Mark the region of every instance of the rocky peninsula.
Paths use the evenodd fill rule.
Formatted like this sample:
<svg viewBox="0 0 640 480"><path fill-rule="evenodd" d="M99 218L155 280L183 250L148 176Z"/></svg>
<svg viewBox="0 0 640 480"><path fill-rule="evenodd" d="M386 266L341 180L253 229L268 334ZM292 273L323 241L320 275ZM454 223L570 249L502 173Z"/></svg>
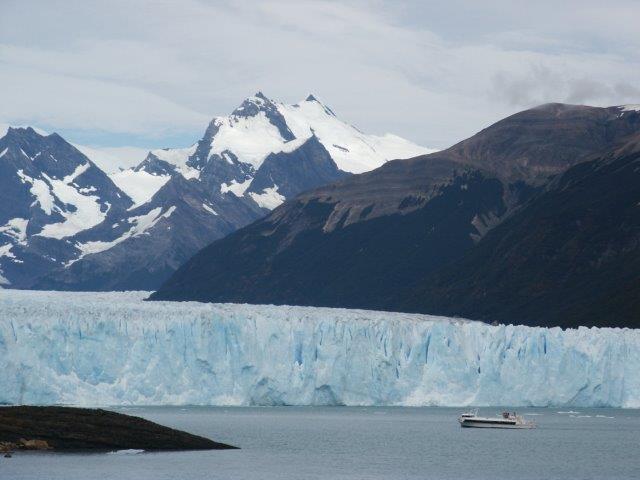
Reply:
<svg viewBox="0 0 640 480"><path fill-rule="evenodd" d="M238 448L199 436L160 425L145 419L105 410L52 406L0 406L0 451L9 452L19 450L41 450L86 452L137 449L148 451L214 450L221 449L233 449Z"/></svg>

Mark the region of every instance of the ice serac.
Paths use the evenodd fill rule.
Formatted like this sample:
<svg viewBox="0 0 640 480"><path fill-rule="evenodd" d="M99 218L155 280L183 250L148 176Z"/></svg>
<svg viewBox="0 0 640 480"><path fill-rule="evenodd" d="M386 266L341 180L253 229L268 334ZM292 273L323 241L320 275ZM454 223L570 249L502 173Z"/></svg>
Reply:
<svg viewBox="0 0 640 480"><path fill-rule="evenodd" d="M0 290L0 403L93 405L97 404L310 405L548 405L640 407L640 330L584 328L569 330L494 325L440 317L344 309L157 302L143 302L146 293L61 293Z"/></svg>

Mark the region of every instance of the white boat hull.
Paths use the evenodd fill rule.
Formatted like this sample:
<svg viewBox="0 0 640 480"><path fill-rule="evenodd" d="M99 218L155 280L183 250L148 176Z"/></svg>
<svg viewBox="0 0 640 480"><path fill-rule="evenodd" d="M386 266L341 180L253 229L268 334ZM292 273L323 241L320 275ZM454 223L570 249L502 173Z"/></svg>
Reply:
<svg viewBox="0 0 640 480"><path fill-rule="evenodd" d="M465 420L460 421L461 426L467 428L489 428L512 429L528 429L533 428L536 426L527 423L523 424L500 422L482 421L463 419Z"/></svg>

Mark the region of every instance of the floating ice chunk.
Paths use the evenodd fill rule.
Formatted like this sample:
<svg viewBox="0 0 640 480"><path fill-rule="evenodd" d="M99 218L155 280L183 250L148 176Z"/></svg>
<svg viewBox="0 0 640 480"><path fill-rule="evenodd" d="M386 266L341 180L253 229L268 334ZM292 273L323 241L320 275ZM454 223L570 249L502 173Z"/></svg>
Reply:
<svg viewBox="0 0 640 480"><path fill-rule="evenodd" d="M122 449L124 450L119 450L115 451L107 452L107 454L112 455L135 455L140 454L145 452L145 450L139 449Z"/></svg>

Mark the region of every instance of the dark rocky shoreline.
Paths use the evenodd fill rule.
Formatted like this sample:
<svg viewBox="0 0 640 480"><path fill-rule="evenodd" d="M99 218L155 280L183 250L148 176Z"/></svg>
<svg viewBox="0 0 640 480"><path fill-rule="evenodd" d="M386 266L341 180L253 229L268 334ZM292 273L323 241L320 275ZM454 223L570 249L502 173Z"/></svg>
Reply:
<svg viewBox="0 0 640 480"><path fill-rule="evenodd" d="M0 451L8 452L18 450L41 450L85 452L136 449L151 451L211 450L238 448L232 446L163 426L141 418L100 409L91 409L51 406L9 406L0 408Z"/></svg>

